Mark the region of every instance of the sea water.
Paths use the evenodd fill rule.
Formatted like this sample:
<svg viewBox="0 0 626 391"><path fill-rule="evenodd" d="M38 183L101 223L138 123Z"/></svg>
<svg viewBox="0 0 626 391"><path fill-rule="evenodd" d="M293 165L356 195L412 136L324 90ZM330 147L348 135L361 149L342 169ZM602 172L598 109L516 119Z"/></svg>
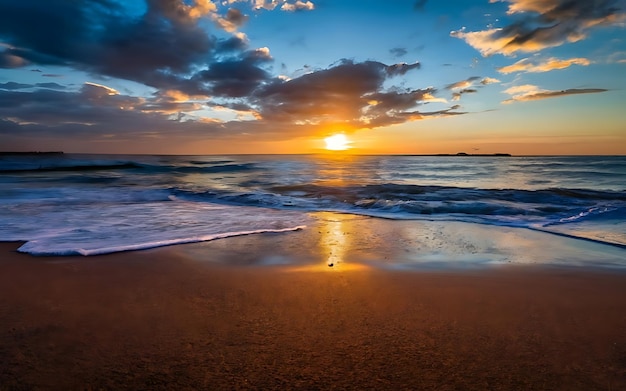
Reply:
<svg viewBox="0 0 626 391"><path fill-rule="evenodd" d="M310 212L327 211L401 220L455 221L539 231L626 248L626 156L509 157L505 156L354 156L337 154L317 155L157 156L60 154L0 155L0 241L26 241L19 251L37 255L90 255L210 240L243 234L300 230L312 222Z"/></svg>

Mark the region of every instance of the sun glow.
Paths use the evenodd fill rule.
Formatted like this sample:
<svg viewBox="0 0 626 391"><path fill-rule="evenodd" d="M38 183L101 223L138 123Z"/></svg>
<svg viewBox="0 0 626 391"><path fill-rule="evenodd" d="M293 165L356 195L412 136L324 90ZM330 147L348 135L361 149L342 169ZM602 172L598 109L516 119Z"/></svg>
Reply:
<svg viewBox="0 0 626 391"><path fill-rule="evenodd" d="M350 140L343 134L335 134L324 139L327 150L334 151L341 151L346 150L350 148Z"/></svg>

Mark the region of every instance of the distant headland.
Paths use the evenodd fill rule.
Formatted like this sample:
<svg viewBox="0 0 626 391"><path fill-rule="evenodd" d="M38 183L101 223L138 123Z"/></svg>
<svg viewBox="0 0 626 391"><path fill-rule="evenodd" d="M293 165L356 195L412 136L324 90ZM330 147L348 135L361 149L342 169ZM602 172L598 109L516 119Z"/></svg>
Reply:
<svg viewBox="0 0 626 391"><path fill-rule="evenodd" d="M0 151L0 156L22 155L61 155L65 153L61 151L30 151L22 152Z"/></svg>

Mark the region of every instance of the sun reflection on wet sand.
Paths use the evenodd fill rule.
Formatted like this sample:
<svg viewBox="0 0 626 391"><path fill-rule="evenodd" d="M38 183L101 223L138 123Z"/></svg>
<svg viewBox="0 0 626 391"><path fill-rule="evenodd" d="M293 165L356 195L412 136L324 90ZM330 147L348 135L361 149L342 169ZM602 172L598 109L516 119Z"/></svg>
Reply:
<svg viewBox="0 0 626 391"><path fill-rule="evenodd" d="M345 232L343 230L343 222L340 218L336 220L327 220L326 225L322 227L321 242L321 246L324 251L328 253L327 266L332 267L336 266L339 267L344 260L347 240Z"/></svg>
<svg viewBox="0 0 626 391"><path fill-rule="evenodd" d="M359 263L355 260L351 262L355 248L352 238L350 234L351 230L348 226L351 220L354 220L354 216L325 212L317 214L319 218L317 227L319 234L319 240L318 245L322 258L322 262L302 267L297 267L290 270L296 271L349 271L370 269L367 265Z"/></svg>

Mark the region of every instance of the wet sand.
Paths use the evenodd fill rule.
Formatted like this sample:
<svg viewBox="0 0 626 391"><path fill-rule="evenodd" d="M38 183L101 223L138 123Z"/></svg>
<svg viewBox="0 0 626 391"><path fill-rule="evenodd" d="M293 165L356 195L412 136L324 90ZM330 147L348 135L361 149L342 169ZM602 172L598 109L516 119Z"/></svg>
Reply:
<svg viewBox="0 0 626 391"><path fill-rule="evenodd" d="M34 257L15 252L18 243L0 243L0 390L44 389L189 390L307 389L450 390L626 390L626 273L620 271L528 266L456 270L397 270L349 264L349 254L342 254L344 264L329 268L319 256L337 257L318 244L316 252L294 239L313 236L307 232L231 238L194 246L187 245L93 257ZM270 246L307 259L301 266L284 261L284 254L271 251Z"/></svg>

